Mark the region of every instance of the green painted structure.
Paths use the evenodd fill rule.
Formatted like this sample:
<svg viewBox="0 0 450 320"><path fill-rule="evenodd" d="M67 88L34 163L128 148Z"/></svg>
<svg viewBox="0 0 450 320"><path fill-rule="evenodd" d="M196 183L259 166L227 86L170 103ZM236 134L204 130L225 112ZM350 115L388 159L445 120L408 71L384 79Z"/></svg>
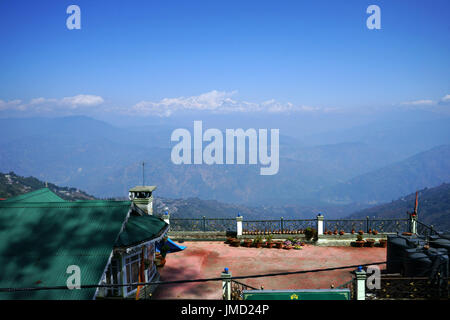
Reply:
<svg viewBox="0 0 450 320"><path fill-rule="evenodd" d="M350 300L351 295L349 289L305 289L301 290L243 290L243 300L311 300Z"/></svg>
<svg viewBox="0 0 450 320"><path fill-rule="evenodd" d="M121 232L117 241L115 244L115 247L125 247L134 246L158 237L164 232L167 225L163 220L154 216L148 215L143 216L131 216L128 220L124 230Z"/></svg>
<svg viewBox="0 0 450 320"><path fill-rule="evenodd" d="M81 284L98 284L103 274L115 248L120 247L134 246L162 235L168 230L168 225L161 219L151 216L135 216L131 214L133 206L131 201L64 201L48 189L46 188L0 202L0 288L25 288L45 286L67 286L66 281L71 274L66 272L69 265L77 265L81 271ZM88 289L0 292L0 299L61 299L65 300L94 299L96 292L96 288Z"/></svg>
<svg viewBox="0 0 450 320"><path fill-rule="evenodd" d="M65 201L65 200L61 198L49 189L47 188L43 188L28 193L9 198L3 201L6 202L60 202Z"/></svg>

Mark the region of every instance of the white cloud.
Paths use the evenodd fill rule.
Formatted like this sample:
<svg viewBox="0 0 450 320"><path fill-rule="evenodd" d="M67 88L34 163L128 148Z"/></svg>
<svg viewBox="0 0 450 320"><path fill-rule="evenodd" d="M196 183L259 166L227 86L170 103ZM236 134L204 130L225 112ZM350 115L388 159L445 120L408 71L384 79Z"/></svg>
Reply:
<svg viewBox="0 0 450 320"><path fill-rule="evenodd" d="M401 105L410 105L414 106L421 105L434 105L436 102L432 100L431 100L421 99L423 100L419 100L404 102L402 102Z"/></svg>
<svg viewBox="0 0 450 320"><path fill-rule="evenodd" d="M417 108L425 107L428 108L432 107L435 109L440 107L438 106L444 106L449 104L450 102L450 94L446 94L445 96L440 99L433 100L429 99L425 99L409 101L400 103L400 105L408 107Z"/></svg>
<svg viewBox="0 0 450 320"><path fill-rule="evenodd" d="M448 94L444 96L441 100L443 102L450 102L450 94Z"/></svg>
<svg viewBox="0 0 450 320"><path fill-rule="evenodd" d="M0 100L0 111L11 109L15 109L19 108L21 104L21 100L17 100L7 101Z"/></svg>
<svg viewBox="0 0 450 320"><path fill-rule="evenodd" d="M165 98L157 102L149 101L141 101L134 105L131 109L127 110L127 113L131 113L145 115L169 116L179 111L208 111L213 113L252 112L284 113L295 112L310 112L321 111L321 108L306 106L296 106L290 102L284 103L280 103L273 99L260 103L236 100L232 98L236 93L236 91L229 92L213 90L209 92L201 94L197 96L172 98Z"/></svg>
<svg viewBox="0 0 450 320"><path fill-rule="evenodd" d="M102 104L104 101L103 97L92 95L85 95L82 94L71 97L66 97L60 100L61 104L63 105L67 105L75 108L81 106L94 106Z"/></svg>
<svg viewBox="0 0 450 320"><path fill-rule="evenodd" d="M75 109L81 107L89 107L96 106L101 104L105 101L102 97L94 95L85 95L81 94L71 97L65 97L60 99L39 97L31 99L28 103L24 103L20 100L16 100L7 102L0 100L0 111L7 110L26 111L45 112L49 112L58 110L71 109Z"/></svg>

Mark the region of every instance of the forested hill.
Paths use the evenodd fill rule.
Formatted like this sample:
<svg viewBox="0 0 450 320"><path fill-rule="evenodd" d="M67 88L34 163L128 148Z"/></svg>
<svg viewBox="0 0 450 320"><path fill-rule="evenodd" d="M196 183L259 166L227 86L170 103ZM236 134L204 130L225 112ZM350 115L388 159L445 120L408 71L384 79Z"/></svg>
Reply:
<svg viewBox="0 0 450 320"><path fill-rule="evenodd" d="M91 200L96 198L84 192L75 188L65 187L60 187L51 183L46 183L34 177L24 177L16 175L13 171L8 173L0 173L0 198L8 198L12 197L47 187L63 199L71 201L76 200Z"/></svg>
<svg viewBox="0 0 450 320"><path fill-rule="evenodd" d="M450 230L450 183L445 183L437 187L431 188L426 188L419 191L418 217L420 221L428 225L432 225L439 230ZM359 211L351 215L350 218L370 217L391 218L406 217L406 212L410 212L414 210L415 197L415 193L413 193L394 201Z"/></svg>

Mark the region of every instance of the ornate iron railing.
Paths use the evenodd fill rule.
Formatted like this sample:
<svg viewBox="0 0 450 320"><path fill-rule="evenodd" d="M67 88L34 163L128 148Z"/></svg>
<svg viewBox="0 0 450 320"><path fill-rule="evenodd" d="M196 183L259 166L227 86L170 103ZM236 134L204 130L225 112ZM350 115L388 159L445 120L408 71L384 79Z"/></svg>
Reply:
<svg viewBox="0 0 450 320"><path fill-rule="evenodd" d="M357 233L360 229L366 232L367 227L367 220L357 219L325 219L324 222L324 232L331 231L338 231L338 232L342 230L347 233L349 233L353 230Z"/></svg>
<svg viewBox="0 0 450 320"><path fill-rule="evenodd" d="M410 223L409 219L372 219L369 218L365 219L328 219L324 220L324 231L339 231L343 230L344 232L349 233L353 231L357 232L361 230L367 233L371 230L376 230L381 233L397 233L406 232L410 230Z"/></svg>
<svg viewBox="0 0 450 320"><path fill-rule="evenodd" d="M281 232L282 227L281 222L281 220L244 220L243 223L243 234L260 233L272 233Z"/></svg>
<svg viewBox="0 0 450 320"><path fill-rule="evenodd" d="M350 291L350 300L353 300L355 297L355 280L353 277L352 279L336 287L335 289L349 289Z"/></svg>
<svg viewBox="0 0 450 320"><path fill-rule="evenodd" d="M205 232L210 231L236 231L236 219L230 218L209 218L203 217L198 219L176 218L170 219L170 231L201 231Z"/></svg>
<svg viewBox="0 0 450 320"><path fill-rule="evenodd" d="M401 299L410 300L443 299L449 299L449 283L448 278L433 281L426 277L401 277L388 276L380 278L380 289L372 289L366 288L366 300L397 300Z"/></svg>
<svg viewBox="0 0 450 320"><path fill-rule="evenodd" d="M369 230L377 230L378 232L385 233L394 233L409 232L410 230L410 220L408 219L369 219L368 226L369 226Z"/></svg>
<svg viewBox="0 0 450 320"><path fill-rule="evenodd" d="M417 234L425 236L437 235L438 233L434 230L432 226L429 226L425 224L418 221L417 222L417 231L416 229Z"/></svg>
<svg viewBox="0 0 450 320"><path fill-rule="evenodd" d="M410 231L410 219L324 219L324 231L339 231L343 230L345 233L349 233L353 230L356 232L362 230L367 233L371 230L376 230L380 233L398 233ZM282 218L275 220L242 220L243 234L303 234L306 228L317 228L317 219L287 219ZM174 218L170 219L170 227L171 231L237 231L236 219L232 218L210 218L202 217L200 218ZM437 234L430 227L418 222L418 234Z"/></svg>
<svg viewBox="0 0 450 320"><path fill-rule="evenodd" d="M313 219L284 219L282 218L278 220L255 220L243 221L243 234L302 234L307 227L316 228L317 220Z"/></svg>
<svg viewBox="0 0 450 320"><path fill-rule="evenodd" d="M317 220L313 219L303 219L301 220L283 220L283 232L286 233L304 233L304 230L309 227L310 228L317 228Z"/></svg>
<svg viewBox="0 0 450 320"><path fill-rule="evenodd" d="M253 287L237 281L235 280L231 280L231 300L243 300L242 293L245 290L260 290L258 289Z"/></svg>

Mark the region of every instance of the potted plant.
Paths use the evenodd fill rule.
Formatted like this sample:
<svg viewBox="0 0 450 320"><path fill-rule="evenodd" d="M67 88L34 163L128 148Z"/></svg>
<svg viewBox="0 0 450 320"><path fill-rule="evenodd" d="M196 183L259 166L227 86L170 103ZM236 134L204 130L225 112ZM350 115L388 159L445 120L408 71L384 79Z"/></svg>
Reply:
<svg viewBox="0 0 450 320"><path fill-rule="evenodd" d="M354 228L352 228L351 233L354 234L355 234L355 232Z"/></svg>
<svg viewBox="0 0 450 320"><path fill-rule="evenodd" d="M333 232L330 230L326 233L329 235L332 235Z"/></svg>
<svg viewBox="0 0 450 320"><path fill-rule="evenodd" d="M289 250L293 248L292 243L290 240L286 240L284 243L284 249L285 249Z"/></svg>
<svg viewBox="0 0 450 320"><path fill-rule="evenodd" d="M365 243L361 234L358 234L357 239L355 242L356 246L359 247L363 247Z"/></svg>
<svg viewBox="0 0 450 320"><path fill-rule="evenodd" d="M369 227L368 234L372 234L372 229L370 228Z"/></svg>
<svg viewBox="0 0 450 320"><path fill-rule="evenodd" d="M272 247L276 244L273 241L273 236L274 235L270 234L266 237L266 244L268 248L274 248Z"/></svg>
<svg viewBox="0 0 450 320"><path fill-rule="evenodd" d="M335 235L339 234L338 233L337 229L335 229L333 233Z"/></svg>
<svg viewBox="0 0 450 320"><path fill-rule="evenodd" d="M157 266L158 267L162 267L165 265L166 261L166 256L170 248L169 247L166 242L160 249L160 254L155 256L155 263Z"/></svg>
<svg viewBox="0 0 450 320"><path fill-rule="evenodd" d="M359 230L358 233L359 235L363 235L364 233L364 231L363 230Z"/></svg>
<svg viewBox="0 0 450 320"><path fill-rule="evenodd" d="M255 236L254 243L255 247L257 248L261 248L263 243L262 236L257 236L256 238Z"/></svg>
<svg viewBox="0 0 450 320"><path fill-rule="evenodd" d="M299 239L295 239L297 240L293 243L293 248L297 250L298 250L302 249L302 244L303 244Z"/></svg>
<svg viewBox="0 0 450 320"><path fill-rule="evenodd" d="M251 247L252 243L252 240L250 239L244 239L244 241L243 245L246 247Z"/></svg>
<svg viewBox="0 0 450 320"><path fill-rule="evenodd" d="M231 246L234 247L239 247L241 242L239 239L235 239L231 242Z"/></svg>
<svg viewBox="0 0 450 320"><path fill-rule="evenodd" d="M317 232L314 228L308 227L307 227L304 232L305 236L305 239L308 241L312 239L316 236Z"/></svg>
<svg viewBox="0 0 450 320"><path fill-rule="evenodd" d="M380 233L376 230L372 230L372 234L374 235L378 235L376 234Z"/></svg>
<svg viewBox="0 0 450 320"><path fill-rule="evenodd" d="M232 240L236 239L232 237L227 237L227 240L224 242L227 244L231 244Z"/></svg>
<svg viewBox="0 0 450 320"><path fill-rule="evenodd" d="M387 240L385 239L380 239L379 242L380 246L384 248L386 248L387 244Z"/></svg>
<svg viewBox="0 0 450 320"><path fill-rule="evenodd" d="M375 241L374 239L366 239L366 245L369 247L374 247Z"/></svg>
<svg viewBox="0 0 450 320"><path fill-rule="evenodd" d="M343 230L342 229L339 233L341 236L345 234L345 231Z"/></svg>

